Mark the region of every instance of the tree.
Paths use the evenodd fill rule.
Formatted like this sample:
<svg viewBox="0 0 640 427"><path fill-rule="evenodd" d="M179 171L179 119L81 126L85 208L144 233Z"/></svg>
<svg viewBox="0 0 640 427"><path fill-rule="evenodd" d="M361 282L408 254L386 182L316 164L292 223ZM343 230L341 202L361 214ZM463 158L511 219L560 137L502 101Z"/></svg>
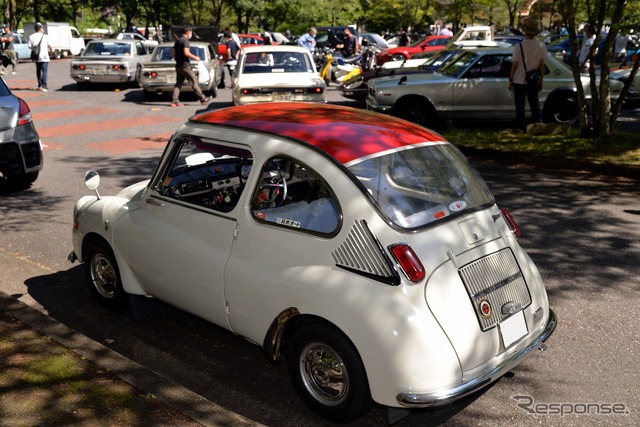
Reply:
<svg viewBox="0 0 640 427"><path fill-rule="evenodd" d="M572 54L571 59L571 64L576 85L579 111L580 126L584 134L595 136L608 137L615 125L624 97L620 98L612 110L610 86L610 70L615 38L622 27L622 20L628 5L627 0L619 0L615 2L609 2L605 0L559 0L558 5L566 23L570 37ZM596 31L596 38L590 53L593 59L603 36L602 31L606 24L609 28L603 47L603 59L597 76L595 60L590 61L589 76L589 85L592 98L590 105L586 102L586 98L582 83L578 58L579 46L577 36L577 19L580 15L579 10L586 11L586 18L593 26ZM633 76L637 72L638 64L636 60ZM631 82L626 85L627 91Z"/></svg>

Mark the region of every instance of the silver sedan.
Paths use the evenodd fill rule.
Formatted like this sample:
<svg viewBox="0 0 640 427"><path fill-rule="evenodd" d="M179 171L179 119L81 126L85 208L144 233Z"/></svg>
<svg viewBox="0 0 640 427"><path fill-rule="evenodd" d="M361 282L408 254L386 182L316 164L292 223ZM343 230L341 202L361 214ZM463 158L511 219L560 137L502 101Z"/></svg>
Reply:
<svg viewBox="0 0 640 427"><path fill-rule="evenodd" d="M150 61L142 64L138 81L143 90L146 100L172 91L176 81L175 61L172 56L174 41L161 44L155 48ZM201 61L192 61L191 65L197 77L201 90L208 93L213 97L217 97L217 88L224 87L223 74L220 62L212 44L208 42L193 42L189 43L191 53L199 57ZM183 91L192 91L191 85L185 84L181 87Z"/></svg>
<svg viewBox="0 0 640 427"><path fill-rule="evenodd" d="M432 124L437 119L455 120L460 119L472 120L476 119L514 121L515 117L514 104L508 93L508 81L512 64L512 49L479 49L466 52L444 67L431 74L417 74L377 78L369 81L369 92L367 98L367 109L388 113L424 125ZM570 67L549 55L545 61L545 75L543 88L539 95L543 121L559 123L572 123L578 117L578 107L575 82ZM618 97L622 86L620 82L611 80L611 95L613 99ZM582 76L582 82L587 98L591 98L588 76Z"/></svg>
<svg viewBox="0 0 640 427"><path fill-rule="evenodd" d="M150 58L148 49L140 41L111 39L92 40L88 43L82 55L72 60L70 66L71 77L78 83L79 88L91 83L123 83L136 81L139 74L141 64Z"/></svg>

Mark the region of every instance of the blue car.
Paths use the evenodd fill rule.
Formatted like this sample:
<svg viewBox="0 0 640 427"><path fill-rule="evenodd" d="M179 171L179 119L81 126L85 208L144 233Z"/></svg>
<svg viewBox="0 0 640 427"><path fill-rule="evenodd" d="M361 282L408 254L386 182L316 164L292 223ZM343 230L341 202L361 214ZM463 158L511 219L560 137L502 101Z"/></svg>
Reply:
<svg viewBox="0 0 640 427"><path fill-rule="evenodd" d="M30 60L31 50L28 46L28 39L22 35L18 33L13 33L14 43L14 49L15 49L18 61L23 60Z"/></svg>

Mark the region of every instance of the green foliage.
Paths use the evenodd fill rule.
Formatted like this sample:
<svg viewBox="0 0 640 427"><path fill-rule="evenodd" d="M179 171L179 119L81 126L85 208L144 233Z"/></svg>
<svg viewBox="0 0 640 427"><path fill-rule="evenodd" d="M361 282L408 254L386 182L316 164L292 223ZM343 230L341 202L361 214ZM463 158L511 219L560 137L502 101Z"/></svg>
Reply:
<svg viewBox="0 0 640 427"><path fill-rule="evenodd" d="M517 133L507 131L499 132L493 132L480 130L452 129L442 133L448 140L457 145L492 149L500 151L518 153L533 156L542 156L557 160L562 159L569 161L573 159L588 160L600 163L609 162L619 164L640 166L640 135L633 133L620 131L607 138L589 138L582 136L580 132L572 129L564 135L533 135Z"/></svg>

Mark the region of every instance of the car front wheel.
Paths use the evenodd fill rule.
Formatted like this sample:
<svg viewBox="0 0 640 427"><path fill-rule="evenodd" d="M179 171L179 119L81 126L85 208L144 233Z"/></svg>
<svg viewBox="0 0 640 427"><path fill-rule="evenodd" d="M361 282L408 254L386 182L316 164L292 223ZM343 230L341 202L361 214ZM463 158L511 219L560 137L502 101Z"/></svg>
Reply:
<svg viewBox="0 0 640 427"><path fill-rule="evenodd" d="M321 416L334 422L346 423L358 419L370 409L372 403L366 374L358 353L351 342L337 329L322 323L310 323L297 330L290 341L287 360L289 372L293 385L301 399L309 408Z"/></svg>
<svg viewBox="0 0 640 427"><path fill-rule="evenodd" d="M85 261L85 267L87 279L92 293L99 303L105 307L112 310L118 310L123 308L127 305L128 299L128 295L124 290L121 283L120 275L115 257L110 247L104 241L96 241L89 247Z"/></svg>
<svg viewBox="0 0 640 427"><path fill-rule="evenodd" d="M417 96L410 96L398 100L394 106L392 112L395 116L411 122L423 125L429 125L435 119L436 115L432 105L424 98Z"/></svg>
<svg viewBox="0 0 640 427"><path fill-rule="evenodd" d="M548 123L567 124L574 124L578 119L579 110L577 98L573 95L569 95L561 98L555 98L552 103L545 103L545 107L543 113L543 120Z"/></svg>

